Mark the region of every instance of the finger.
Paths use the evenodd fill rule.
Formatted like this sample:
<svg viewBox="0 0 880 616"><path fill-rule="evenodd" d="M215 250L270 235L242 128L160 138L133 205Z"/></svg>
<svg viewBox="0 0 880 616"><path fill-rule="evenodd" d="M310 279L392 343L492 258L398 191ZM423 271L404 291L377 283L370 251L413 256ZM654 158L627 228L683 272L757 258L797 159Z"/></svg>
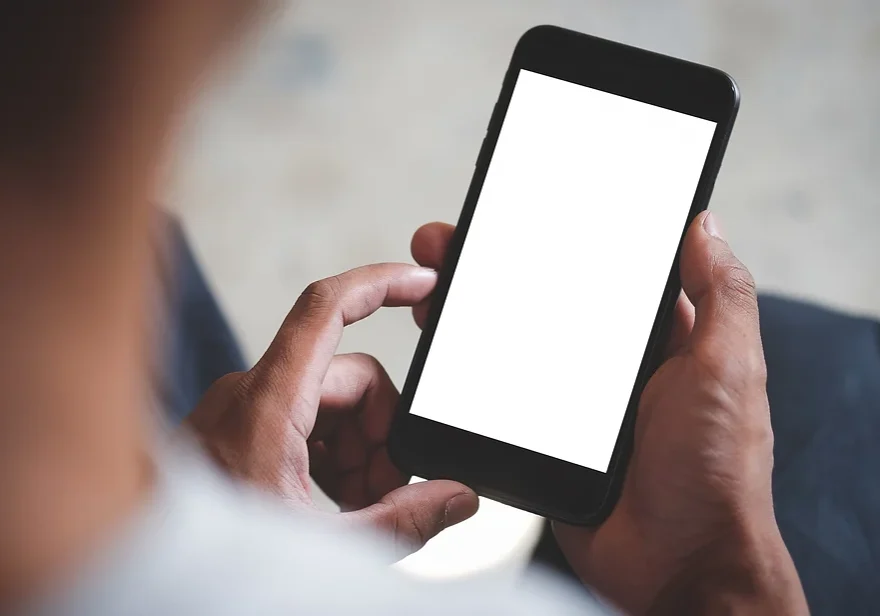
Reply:
<svg viewBox="0 0 880 616"><path fill-rule="evenodd" d="M419 265L437 270L442 266L447 250L455 229L453 225L440 222L435 222L424 225L416 231L412 239L411 246L412 256Z"/></svg>
<svg viewBox="0 0 880 616"><path fill-rule="evenodd" d="M365 507L374 503L390 491L407 484L409 478L401 473L391 462L384 447L399 395L398 391L385 370L375 358L365 354L337 355L333 360L324 381L320 410L310 442L312 456L311 475L323 491L340 505L348 509Z"/></svg>
<svg viewBox="0 0 880 616"><path fill-rule="evenodd" d="M313 437L320 440L327 434L322 423L332 427L339 420L349 418L354 419L361 429L368 445L376 446L384 444L399 397L399 393L387 372L376 358L366 354L355 353L335 356L332 360L324 379L319 407L320 411Z"/></svg>
<svg viewBox="0 0 880 616"><path fill-rule="evenodd" d="M386 448L382 447L367 453L367 458L359 467L343 472L330 465L320 469L315 468L312 473L313 478L325 493L337 503L343 511L359 510L373 505L385 498L391 492L407 485L410 479L397 469L391 461ZM340 452L331 447L328 456L337 457Z"/></svg>
<svg viewBox="0 0 880 616"><path fill-rule="evenodd" d="M695 311L694 307L682 290L674 307L673 321L671 331L668 342L666 346L666 356L671 357L678 354L681 350L685 348L689 340L694 325Z"/></svg>
<svg viewBox="0 0 880 616"><path fill-rule="evenodd" d="M737 334L757 337L759 333L757 297L754 280L747 268L736 258L727 242L722 239L713 215L706 212L693 223L685 239L681 262L681 274L684 291L695 307L695 336L706 337Z"/></svg>
<svg viewBox="0 0 880 616"><path fill-rule="evenodd" d="M424 329L427 322L429 312L431 304L430 305L430 299L422 302L413 308L413 317L416 324L420 329Z"/></svg>
<svg viewBox="0 0 880 616"><path fill-rule="evenodd" d="M757 294L754 280L747 268L736 258L727 242L722 239L713 215L706 212L693 222L684 241L681 262L681 274L683 289L695 307L694 325L689 344L691 348L697 349L717 363L716 368L724 369L728 366L736 370L743 368L750 372L762 372L763 361L758 314Z"/></svg>
<svg viewBox="0 0 880 616"><path fill-rule="evenodd" d="M402 487L386 495L379 503L350 514L356 522L371 525L390 535L400 557L418 550L440 532L473 516L480 505L476 494L464 485L450 481L427 481Z"/></svg>
<svg viewBox="0 0 880 616"><path fill-rule="evenodd" d="M451 240L455 227L446 223L434 222L425 225L418 229L412 238L411 249L413 257L419 265L437 270L441 268ZM431 300L426 300L413 308L413 317L418 327L423 329L426 322Z"/></svg>
<svg viewBox="0 0 880 616"><path fill-rule="evenodd" d="M225 375L213 383L203 396L195 408L185 420L185 424L190 424L203 434L207 434L222 417L227 408L229 400L234 398L234 393L245 373L237 372Z"/></svg>
<svg viewBox="0 0 880 616"><path fill-rule="evenodd" d="M309 285L297 301L269 348L251 372L254 412L283 413L290 426L307 439L313 429L325 377L345 327L370 315L383 306L412 306L426 298L436 285L436 271L404 264L381 264L362 267Z"/></svg>

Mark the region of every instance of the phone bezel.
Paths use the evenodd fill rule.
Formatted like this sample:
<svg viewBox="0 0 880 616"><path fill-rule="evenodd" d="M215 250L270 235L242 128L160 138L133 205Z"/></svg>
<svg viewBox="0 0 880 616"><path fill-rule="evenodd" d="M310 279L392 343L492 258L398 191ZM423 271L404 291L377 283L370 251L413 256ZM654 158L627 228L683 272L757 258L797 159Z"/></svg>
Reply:
<svg viewBox="0 0 880 616"><path fill-rule="evenodd" d="M619 495L632 447L636 410L643 387L662 359L657 355L668 335L670 316L680 290L679 269L680 242L663 293L607 473L603 473L417 416L409 412L458 262L520 70L528 70L716 122L717 126L681 238L692 220L707 206L739 105L739 90L731 77L719 70L553 26L539 26L526 32L516 46L478 158L468 193L433 295L432 305L403 389L389 439L389 451L395 463L406 472L428 479L454 479L470 486L483 496L556 520L581 525L598 524L609 515Z"/></svg>

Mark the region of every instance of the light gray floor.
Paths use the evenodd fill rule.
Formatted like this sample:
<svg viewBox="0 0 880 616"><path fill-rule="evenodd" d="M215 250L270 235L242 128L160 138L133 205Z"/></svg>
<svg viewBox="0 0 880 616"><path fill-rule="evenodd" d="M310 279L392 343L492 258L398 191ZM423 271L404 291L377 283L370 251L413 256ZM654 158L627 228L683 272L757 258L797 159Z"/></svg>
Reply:
<svg viewBox="0 0 880 616"><path fill-rule="evenodd" d="M419 224L432 220L456 220L478 148L513 45L524 29L539 23L552 23L722 67L739 81L744 101L712 202L732 242L763 288L880 316L880 3L875 0L584 0L305 0L279 15L269 32L191 119L174 172L169 201L181 213L206 269L252 358L264 349L288 309L307 282L368 262L408 259L409 236ZM398 384L405 373L418 332L401 311L386 311L347 333L343 349L367 351L381 358Z"/></svg>

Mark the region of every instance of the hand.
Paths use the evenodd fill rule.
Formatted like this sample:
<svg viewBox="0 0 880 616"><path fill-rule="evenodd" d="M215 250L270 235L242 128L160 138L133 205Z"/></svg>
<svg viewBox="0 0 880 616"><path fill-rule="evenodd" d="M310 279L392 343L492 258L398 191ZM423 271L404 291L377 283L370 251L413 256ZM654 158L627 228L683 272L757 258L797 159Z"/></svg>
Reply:
<svg viewBox="0 0 880 616"><path fill-rule="evenodd" d="M436 284L435 271L403 264L385 264L362 267L310 285L296 303L265 355L249 372L225 376L211 388L187 422L215 460L231 474L275 493L295 508L312 508L311 478L346 511L346 519L379 527L391 534L400 553L416 550L445 528L471 517L479 507L477 497L469 488L451 481L434 481L407 485L409 478L401 474L390 461L385 443L399 394L379 362L368 355L334 355L345 326L369 316L382 306L411 306L425 299Z"/></svg>
<svg viewBox="0 0 880 616"><path fill-rule="evenodd" d="M758 322L758 310L753 279L715 229L712 217L704 214L691 226L684 243L680 269L684 291L677 305L667 360L648 383L640 402L633 453L621 498L608 520L597 530L555 524L557 540L573 568L583 581L631 613L702 613L714 607L741 607L751 613L807 613L797 574L777 528L772 505L771 480L773 442L765 386L766 374ZM439 269L453 228L437 223L421 228L413 238L413 255L420 264ZM423 301L414 311L416 321L423 324L427 307Z"/></svg>

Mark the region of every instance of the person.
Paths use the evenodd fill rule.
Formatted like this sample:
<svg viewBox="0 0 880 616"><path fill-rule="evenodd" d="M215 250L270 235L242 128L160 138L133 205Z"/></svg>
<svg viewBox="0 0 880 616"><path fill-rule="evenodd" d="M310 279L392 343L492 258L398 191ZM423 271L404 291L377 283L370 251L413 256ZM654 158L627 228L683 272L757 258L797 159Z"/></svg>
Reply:
<svg viewBox="0 0 880 616"><path fill-rule="evenodd" d="M876 447L880 416L880 323L764 293L759 299L761 331L768 372L768 394L774 438L773 500L776 516L784 540L795 562L812 615L871 614L880 602L880 564L871 558L871 546L880 546L880 516L872 514L880 510L872 471L880 464L880 451ZM214 380L228 373L246 370L245 361L179 225L172 220L168 228L175 272L166 308L170 330L165 373L161 380L163 407L173 423L187 416ZM413 255L422 266L439 267L452 226L434 223L417 232L413 242ZM572 580L579 579L560 549L547 522L532 559L532 566Z"/></svg>
<svg viewBox="0 0 880 616"><path fill-rule="evenodd" d="M308 285L257 365L216 382L177 434L163 428L156 407L151 343L160 325L152 321L158 271L152 243L162 173L174 129L203 73L258 6L246 0L149 0L2 2L0 71L7 89L0 110L0 249L2 253L2 446L0 450L0 610L26 614L259 614L367 612L403 613L582 613L598 609L574 591L544 579L507 592L466 584L446 588L418 585L383 568L388 559L416 549L444 529L473 515L479 501L469 488L451 481L410 484L390 462L383 444L397 393L380 364L364 354L335 355L343 328L386 306L413 306L421 314L436 281L434 268L395 263L369 265ZM641 399L634 456L619 504L599 529L556 527L558 542L583 583L627 613L807 613L799 578L775 520L771 488L773 445L754 282L720 234L713 215L701 215L689 228L682 253L682 286L667 360L651 380ZM430 226L417 236L419 248L442 260L447 227ZM331 516L313 510L312 480L342 505L347 513Z"/></svg>

